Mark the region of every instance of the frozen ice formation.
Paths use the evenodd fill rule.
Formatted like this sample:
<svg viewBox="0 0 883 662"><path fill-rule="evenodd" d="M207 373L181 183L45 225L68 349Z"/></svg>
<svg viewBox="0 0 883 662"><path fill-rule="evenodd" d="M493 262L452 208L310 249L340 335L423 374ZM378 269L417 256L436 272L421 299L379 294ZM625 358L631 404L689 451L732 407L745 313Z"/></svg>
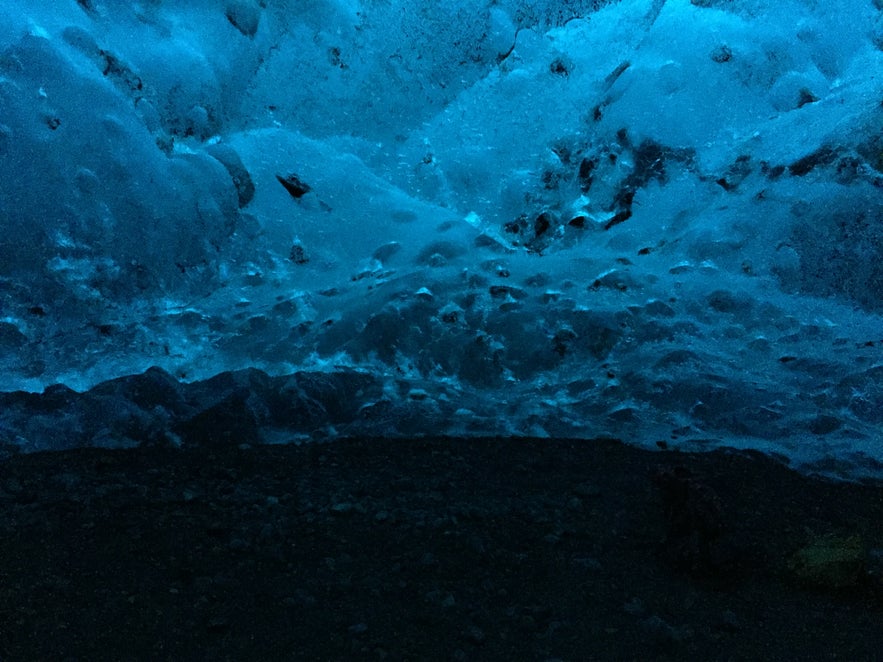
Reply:
<svg viewBox="0 0 883 662"><path fill-rule="evenodd" d="M647 445L756 448L841 476L879 472L883 456L883 9L881 0L842 0L834 5L806 0L455 0L433 3L359 0L7 1L0 8L0 388L10 399L0 417L0 442L23 448L126 443L166 422L170 432L218 403L187 390L249 374L285 394L299 378L365 383L319 399L290 391L322 405L295 421L258 404L271 396L244 394L259 440L358 434L484 434L589 437L606 434ZM150 369L189 394L179 411L171 401L93 410L84 404L62 406L71 434L53 443L51 419L30 409L114 379L138 380ZM120 410L148 427L118 422Z"/></svg>

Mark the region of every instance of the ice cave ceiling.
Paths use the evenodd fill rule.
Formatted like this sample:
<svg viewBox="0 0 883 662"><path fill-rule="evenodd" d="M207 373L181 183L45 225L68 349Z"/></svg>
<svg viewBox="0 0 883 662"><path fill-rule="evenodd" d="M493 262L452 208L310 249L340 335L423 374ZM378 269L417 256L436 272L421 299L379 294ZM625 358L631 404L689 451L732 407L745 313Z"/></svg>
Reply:
<svg viewBox="0 0 883 662"><path fill-rule="evenodd" d="M0 422L0 442L35 449L60 445L39 405L10 393L89 389L103 381L151 371L141 379L173 399L197 398L207 409L228 396L193 395L205 378L235 385L264 440L351 434L481 434L588 437L608 434L637 443L751 447L847 473L880 472L883 456L883 4L880 0L452 0L444 3L397 0L143 0L8 0L0 5L0 390L8 392ZM125 398L104 389L82 413L69 415L67 444L113 443L179 415L169 401ZM277 400L287 391L316 404L295 416Z"/></svg>

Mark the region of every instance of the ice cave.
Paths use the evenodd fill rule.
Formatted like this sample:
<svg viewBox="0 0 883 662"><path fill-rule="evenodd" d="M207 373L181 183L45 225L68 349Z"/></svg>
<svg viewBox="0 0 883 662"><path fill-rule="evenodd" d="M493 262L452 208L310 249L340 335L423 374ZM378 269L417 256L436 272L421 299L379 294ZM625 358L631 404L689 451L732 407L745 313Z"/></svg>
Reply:
<svg viewBox="0 0 883 662"><path fill-rule="evenodd" d="M301 443L348 437L450 437L613 438L648 448L755 449L809 472L848 478L883 475L883 2L879 0L189 0L2 0L0 10L0 439L4 454L90 446L185 445L217 436L249 444Z"/></svg>

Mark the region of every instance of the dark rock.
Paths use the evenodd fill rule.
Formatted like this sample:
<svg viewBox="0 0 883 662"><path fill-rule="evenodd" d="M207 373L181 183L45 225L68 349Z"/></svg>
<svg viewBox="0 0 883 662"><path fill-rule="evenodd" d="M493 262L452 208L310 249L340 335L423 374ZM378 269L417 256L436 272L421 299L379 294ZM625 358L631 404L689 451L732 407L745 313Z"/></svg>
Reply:
<svg viewBox="0 0 883 662"><path fill-rule="evenodd" d="M550 72L553 74L564 77L569 77L570 71L572 65L559 57L554 60L550 65Z"/></svg>
<svg viewBox="0 0 883 662"><path fill-rule="evenodd" d="M231 393L215 404L175 426L175 432L181 436L185 444L192 444L198 446L225 446L234 447L240 443L260 444L260 426L254 412L248 403L250 392L243 387Z"/></svg>
<svg viewBox="0 0 883 662"><path fill-rule="evenodd" d="M553 217L548 212L544 212L537 217L534 222L534 234L536 238L542 237L552 226Z"/></svg>
<svg viewBox="0 0 883 662"><path fill-rule="evenodd" d="M294 199L298 200L311 191L311 187L300 179L298 175L294 173L291 173L284 176L276 174L276 178L279 182Z"/></svg>
<svg viewBox="0 0 883 662"><path fill-rule="evenodd" d="M630 209L632 205L636 190L636 187L626 182L616 193L613 200L613 203L610 207L611 210L618 208Z"/></svg>
<svg viewBox="0 0 883 662"><path fill-rule="evenodd" d="M186 407L183 394L184 387L170 374L161 368L152 367L140 375L134 375L120 378L101 383L91 390L89 394L104 396L115 395L130 401L143 410L150 410L155 407L160 406L175 412L182 412Z"/></svg>
<svg viewBox="0 0 883 662"><path fill-rule="evenodd" d="M631 209L627 209L617 213L605 224L604 229L609 230L613 227L622 223L631 218L632 214Z"/></svg>
<svg viewBox="0 0 883 662"><path fill-rule="evenodd" d="M597 158L583 158L580 164L578 172L578 178L581 190L585 193L589 191L593 182L593 173L598 164Z"/></svg>
<svg viewBox="0 0 883 662"><path fill-rule="evenodd" d="M779 178L784 173L786 168L782 165L771 166L766 162L761 163L761 172L765 175L771 180L775 180Z"/></svg>
<svg viewBox="0 0 883 662"><path fill-rule="evenodd" d="M634 156L634 171L630 177L633 181L629 182L636 188L645 185L651 180L655 179L663 181L665 177L666 160L669 152L663 145L651 140L645 140L636 148Z"/></svg>
<svg viewBox="0 0 883 662"><path fill-rule="evenodd" d="M837 151L828 146L824 146L789 165L788 169L791 175L796 176L804 176L817 167L822 166L829 165L834 162L837 157Z"/></svg>
<svg viewBox="0 0 883 662"><path fill-rule="evenodd" d="M299 243L294 243L291 247L289 254L289 259L297 265L303 265L309 263L309 258L303 245Z"/></svg>
<svg viewBox="0 0 883 662"><path fill-rule="evenodd" d="M114 54L104 50L99 50L99 56L103 61L102 74L106 77L112 79L117 86L128 91L131 95L136 95L142 91L143 85L141 78L136 74Z"/></svg>
<svg viewBox="0 0 883 662"><path fill-rule="evenodd" d="M820 99L809 90L806 88L801 88L799 92L797 107L800 108L808 104L818 102Z"/></svg>
<svg viewBox="0 0 883 662"><path fill-rule="evenodd" d="M365 403L380 400L383 390L373 375L352 371L331 373L319 373L301 372L286 378L284 384L267 401L270 417L274 425L293 429L309 431L322 424L348 422L354 420Z"/></svg>
<svg viewBox="0 0 883 662"><path fill-rule="evenodd" d="M132 99L137 99L143 96L143 83L140 77L114 53L99 47L93 36L85 29L74 26L69 26L62 31L62 36L65 41L89 58L101 73L105 77L119 89ZM94 5L90 0L88 9L83 5L84 10L94 15Z"/></svg>
<svg viewBox="0 0 883 662"><path fill-rule="evenodd" d="M327 49L328 60L331 65L340 69L347 69L348 65L344 61L342 57L342 52L340 48L336 46L332 46Z"/></svg>
<svg viewBox="0 0 883 662"><path fill-rule="evenodd" d="M55 384L46 387L42 395L38 394L22 393L19 395L23 396L21 403L38 412L50 413L59 411L70 408L77 402L80 396L77 392L63 384ZM17 394L14 393L9 395L15 396Z"/></svg>

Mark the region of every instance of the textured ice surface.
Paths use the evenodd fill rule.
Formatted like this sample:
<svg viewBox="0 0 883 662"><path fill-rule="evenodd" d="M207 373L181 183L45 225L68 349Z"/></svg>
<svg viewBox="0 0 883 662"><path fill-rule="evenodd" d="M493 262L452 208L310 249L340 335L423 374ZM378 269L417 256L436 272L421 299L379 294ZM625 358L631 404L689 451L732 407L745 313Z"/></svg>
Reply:
<svg viewBox="0 0 883 662"><path fill-rule="evenodd" d="M744 446L866 470L883 457L883 15L879 0L812 1L562 0L419 2L238 0L190 2L96 0L8 1L0 7L0 389L38 391L57 382L79 390L157 365L184 382L251 367L276 375L307 371L370 376L379 385L358 407L395 407L396 415L348 422L347 432L570 435L610 434L640 443ZM30 439L0 429L10 441L27 447Z"/></svg>

